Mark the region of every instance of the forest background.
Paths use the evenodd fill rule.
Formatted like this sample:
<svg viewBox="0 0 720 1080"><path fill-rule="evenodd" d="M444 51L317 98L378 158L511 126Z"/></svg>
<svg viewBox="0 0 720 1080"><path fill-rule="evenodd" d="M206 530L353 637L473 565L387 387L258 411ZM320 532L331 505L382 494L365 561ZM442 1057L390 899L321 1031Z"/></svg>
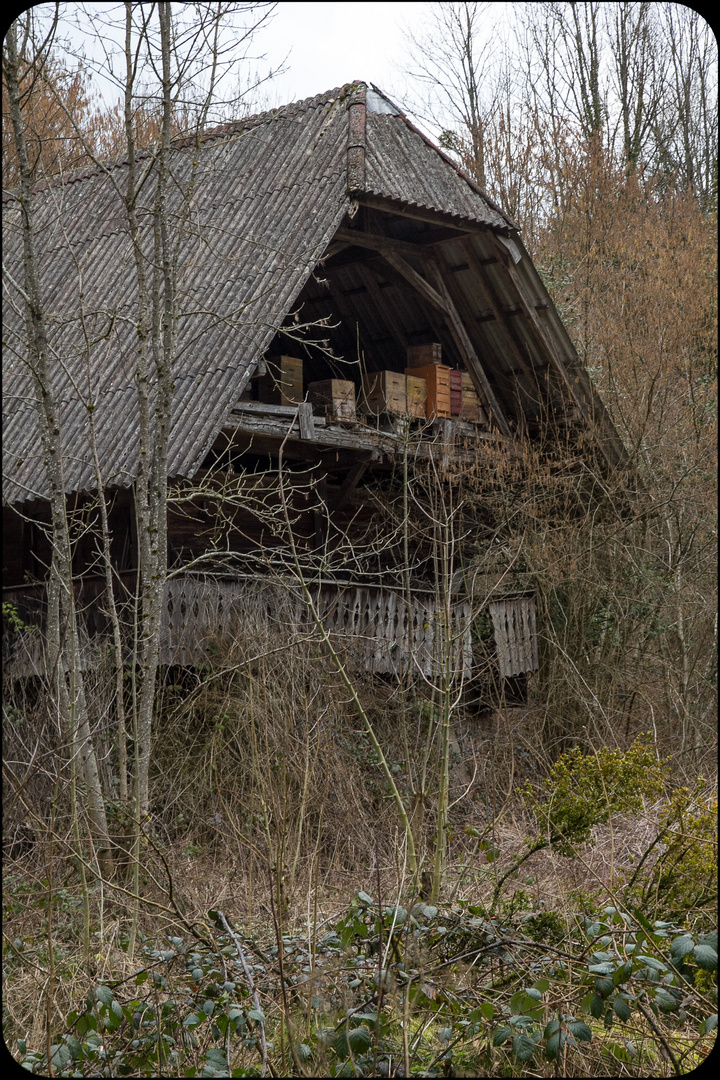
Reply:
<svg viewBox="0 0 720 1080"><path fill-rule="evenodd" d="M716 1024L716 875L717 49L711 30L695 11L675 4L530 4L521 6L499 49L480 5L437 3L407 43L408 111L441 132L440 143L513 218L627 448L641 491L630 513L618 478L593 476L604 496L587 504L577 472L557 454L529 453L521 472L498 460L492 483L464 480L470 521L493 511L493 543L521 565L536 589L543 656L535 707L472 717L442 688L381 687L318 664L318 639L281 654L277 628L249 621L244 634L257 660L239 675L227 655L198 677L143 668L137 716L125 717L128 691L112 663L87 690L86 721L75 719L70 695L58 685L4 687L5 1039L25 1067L53 1074L283 1075L524 1074L680 1075L705 1056ZM179 12L162 4L127 8L129 34L144 67L130 82L121 58L111 59L123 99L110 109L93 96L92 64L77 59L63 39L63 19L94 14L76 6L21 17L3 48L3 191L30 202L37 181L150 146L169 146L172 136L255 110L261 91L245 75L271 5L191 5ZM53 566L59 581L72 565L72 532L58 503ZM74 724L84 721L97 763L97 777L74 774ZM331 715L297 739L296 719ZM217 95L223 66L238 83ZM9 634L24 630L3 606ZM158 80L151 59L167 65Z"/></svg>

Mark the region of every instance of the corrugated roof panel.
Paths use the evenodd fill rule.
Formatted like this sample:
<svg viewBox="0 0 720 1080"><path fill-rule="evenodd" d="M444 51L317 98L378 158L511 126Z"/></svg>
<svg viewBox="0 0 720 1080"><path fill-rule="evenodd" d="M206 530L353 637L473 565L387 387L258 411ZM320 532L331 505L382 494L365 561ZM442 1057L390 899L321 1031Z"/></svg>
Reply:
<svg viewBox="0 0 720 1080"><path fill-rule="evenodd" d="M403 117L384 113L367 113L367 128L366 188L369 192L404 203L466 219L497 229L508 230L508 220L491 205L421 134L412 128Z"/></svg>
<svg viewBox="0 0 720 1080"><path fill-rule="evenodd" d="M172 476L192 472L232 404L242 372L265 349L344 215L347 202L345 187L346 110L335 93L228 128L204 145L200 157L190 149L172 153L169 198L170 217L184 214L183 191L188 191L194 160L198 161L177 275L178 335L169 471ZM96 169L63 185L51 184L37 198L40 257L51 350L64 359L52 372L62 422L67 490L94 487L94 472L88 446L88 395L97 399L94 414L101 467L109 482L129 483L135 473L138 447L137 408L134 380L137 353L136 274L122 202L109 179ZM4 439L5 497L12 502L46 489L34 409L34 386L21 359L8 357L4 373ZM15 206L10 200L5 213L6 259L21 268L22 243ZM144 249L151 284L152 182L142 192L138 213L145 226ZM14 313L6 302L6 333L23 339L22 308ZM87 348L79 312L80 273L86 327L97 339ZM115 165L112 176L122 184L124 165Z"/></svg>

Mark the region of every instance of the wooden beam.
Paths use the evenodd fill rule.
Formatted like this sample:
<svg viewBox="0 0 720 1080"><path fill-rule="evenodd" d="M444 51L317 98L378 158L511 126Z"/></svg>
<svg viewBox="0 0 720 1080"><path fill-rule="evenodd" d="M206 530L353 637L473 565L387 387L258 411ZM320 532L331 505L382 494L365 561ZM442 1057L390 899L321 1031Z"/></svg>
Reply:
<svg viewBox="0 0 720 1080"><path fill-rule="evenodd" d="M298 405L298 419L301 438L305 440L313 440L315 435L313 408L311 402L303 402Z"/></svg>
<svg viewBox="0 0 720 1080"><path fill-rule="evenodd" d="M600 418L605 440L601 440L602 450L611 466L622 464L626 461L626 451L610 422L604 407L591 382L576 357L571 356L569 365L553 340L549 329L543 324L512 260L498 242L496 247L502 254L502 260L514 285L525 314L541 341L552 365L559 374L584 419L599 433L597 419ZM605 439L612 447L613 453L609 454Z"/></svg>
<svg viewBox="0 0 720 1080"><path fill-rule="evenodd" d="M332 508L334 511L340 509L349 499L355 490L359 482L369 466L370 461L367 459L360 461L348 471L340 496Z"/></svg>
<svg viewBox="0 0 720 1080"><path fill-rule="evenodd" d="M470 264L480 282L484 297L494 315L495 319L501 328L502 333L512 356L528 378L532 386L539 390L536 375L532 367L528 364L507 325L503 317L503 313L491 284L482 271L481 264L469 241L462 241L462 246Z"/></svg>
<svg viewBox="0 0 720 1080"><path fill-rule="evenodd" d="M487 233L488 225L467 221L460 225L452 216L439 211L425 211L416 206L401 202L370 195L362 194L357 196L357 201L360 206L366 206L393 216L412 219L435 225L441 225L454 229L460 234Z"/></svg>
<svg viewBox="0 0 720 1080"><path fill-rule="evenodd" d="M450 327L459 349L463 354L466 365L478 388L485 398L488 408L500 431L508 438L512 438L512 433L503 409L490 384L446 285L442 273L437 265L433 261L430 265L439 291L445 301L447 314L450 321Z"/></svg>
<svg viewBox="0 0 720 1080"><path fill-rule="evenodd" d="M417 244L363 231L359 229L348 229L341 227L336 232L334 240L342 241L344 245L353 245L381 252L388 251L395 251L401 254L416 254L422 251L422 246Z"/></svg>
<svg viewBox="0 0 720 1080"><path fill-rule="evenodd" d="M420 293L434 306L446 315L450 316L446 301L401 255L391 250L381 252L383 258Z"/></svg>

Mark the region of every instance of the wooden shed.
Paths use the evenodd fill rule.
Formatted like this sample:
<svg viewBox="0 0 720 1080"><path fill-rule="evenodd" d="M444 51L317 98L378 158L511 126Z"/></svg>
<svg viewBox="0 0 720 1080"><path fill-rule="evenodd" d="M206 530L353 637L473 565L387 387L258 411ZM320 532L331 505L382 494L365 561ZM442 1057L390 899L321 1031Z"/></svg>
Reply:
<svg viewBox="0 0 720 1080"><path fill-rule="evenodd" d="M387 674L410 662L429 676L437 659L439 607L438 585L425 562L413 567L410 585L396 567L321 563L329 534L349 537L360 521L370 529L376 509L365 493L380 478L399 478L411 443L413 463L430 463L440 477L484 447L510 447L555 425L558 431L582 430L610 467L622 466L625 452L510 218L375 87L356 82L322 95L206 132L200 142L177 140L170 160L177 213L194 170L178 267L178 342L168 472L174 491L196 485L192 507L168 505L168 547L172 575L166 589L164 663L192 664L205 655L209 642L237 627L248 581L282 578L281 538L273 526L273 489L281 457L294 476L293 530L302 552L317 555L313 581L327 627L339 638L361 642L356 661L370 672ZM87 387L91 387L99 469L109 498L113 558L118 587L132 596L138 571L132 488L139 464L132 312L137 299L131 250L121 201L107 169L90 169L37 193L37 228L55 368L69 508L91 514L97 469L89 449ZM48 543L45 532L47 486L20 305L7 301L4 316L4 598L27 624L42 626ZM488 599L501 677L513 677L538 668L533 596L511 591ZM103 635L103 581L97 573L91 541L76 544L76 588L89 644ZM211 516L226 478L243 474L266 493L261 514L251 499L228 512L221 551ZM458 671L472 667L472 598L457 589L452 597L453 663ZM4 199L4 249L7 269L21 277L22 247L17 201ZM5 656L20 674L41 663L41 637L12 633ZM149 234L152 217L142 195L139 210ZM112 163L113 180L128 166Z"/></svg>

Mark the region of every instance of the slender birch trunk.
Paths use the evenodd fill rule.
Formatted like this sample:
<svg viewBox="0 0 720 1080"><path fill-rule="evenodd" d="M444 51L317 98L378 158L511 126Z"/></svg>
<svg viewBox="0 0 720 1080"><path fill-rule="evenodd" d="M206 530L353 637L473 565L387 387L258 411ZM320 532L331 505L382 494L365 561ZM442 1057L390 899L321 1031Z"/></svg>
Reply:
<svg viewBox="0 0 720 1080"><path fill-rule="evenodd" d="M72 577L72 551L68 525L63 473L63 456L61 423L51 378L45 312L35 243L33 178L28 155L20 92L20 61L17 44L17 28L14 23L8 30L5 45L4 62L10 114L17 151L20 180L19 199L24 252L24 292L28 356L27 362L34 376L36 414L44 453L51 519L52 553L47 594L46 663L50 686L57 700L71 750L76 757L86 789L87 807L101 871L106 874L113 872L105 807L85 696Z"/></svg>

